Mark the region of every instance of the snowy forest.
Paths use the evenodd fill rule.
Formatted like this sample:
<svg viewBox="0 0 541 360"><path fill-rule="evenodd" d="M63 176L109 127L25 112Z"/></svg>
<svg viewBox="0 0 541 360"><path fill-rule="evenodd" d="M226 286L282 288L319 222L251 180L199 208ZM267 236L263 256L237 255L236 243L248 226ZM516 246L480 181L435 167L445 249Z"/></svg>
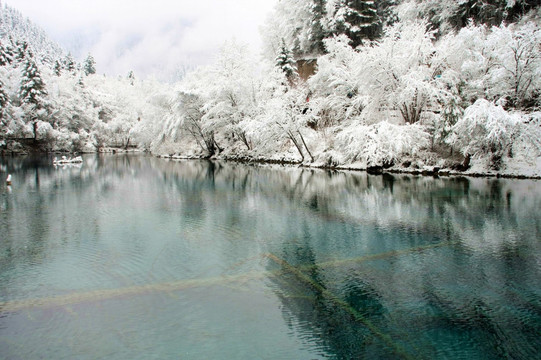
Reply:
<svg viewBox="0 0 541 360"><path fill-rule="evenodd" d="M27 151L30 145L42 151L88 152L135 148L163 156L185 158L213 158L252 161L288 162L321 167L408 171L440 170L541 176L541 3L535 0L280 0L261 29L264 46L262 53L255 53L245 45L232 40L224 44L212 64L195 69L174 85L139 78L131 72L115 78L97 74L95 62L91 54L78 63L49 39L46 34L16 10L6 5L1 8L0 45L0 144L5 151Z"/></svg>

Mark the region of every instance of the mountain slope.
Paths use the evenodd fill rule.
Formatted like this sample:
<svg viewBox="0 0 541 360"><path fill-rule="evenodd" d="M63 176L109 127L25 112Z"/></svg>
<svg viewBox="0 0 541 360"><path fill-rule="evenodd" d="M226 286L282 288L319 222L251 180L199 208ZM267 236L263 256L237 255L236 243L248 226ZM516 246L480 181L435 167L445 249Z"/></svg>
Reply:
<svg viewBox="0 0 541 360"><path fill-rule="evenodd" d="M64 50L55 42L49 38L45 31L25 17L17 10L5 4L0 4L0 41L4 44L9 44L10 38L13 43L25 41L27 42L31 51L41 60L53 64L55 60L61 60L64 56Z"/></svg>

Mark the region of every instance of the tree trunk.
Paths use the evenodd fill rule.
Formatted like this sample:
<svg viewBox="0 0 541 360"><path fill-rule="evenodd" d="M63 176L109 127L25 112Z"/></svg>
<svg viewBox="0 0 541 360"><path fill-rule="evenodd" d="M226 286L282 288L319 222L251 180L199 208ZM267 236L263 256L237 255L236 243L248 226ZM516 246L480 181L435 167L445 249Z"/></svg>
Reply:
<svg viewBox="0 0 541 360"><path fill-rule="evenodd" d="M292 132L289 130L288 129L287 134L290 139L294 144L296 147L298 151L301 156L301 163L304 162L304 155L302 151L302 148Z"/></svg>
<svg viewBox="0 0 541 360"><path fill-rule="evenodd" d="M314 159L304 139L304 138L301 133L299 129L298 132L298 133L304 146L310 157L313 164L314 160Z"/></svg>
<svg viewBox="0 0 541 360"><path fill-rule="evenodd" d="M213 135L213 140L216 147L218 151L218 153L221 153L224 149L219 146L214 137Z"/></svg>
<svg viewBox="0 0 541 360"><path fill-rule="evenodd" d="M33 121L33 125L34 141L38 140L37 139L37 120L34 119Z"/></svg>
<svg viewBox="0 0 541 360"><path fill-rule="evenodd" d="M251 146L246 136L246 134L244 131L238 130L239 131L235 131L235 132L242 142L244 143L248 150L252 150L251 147Z"/></svg>

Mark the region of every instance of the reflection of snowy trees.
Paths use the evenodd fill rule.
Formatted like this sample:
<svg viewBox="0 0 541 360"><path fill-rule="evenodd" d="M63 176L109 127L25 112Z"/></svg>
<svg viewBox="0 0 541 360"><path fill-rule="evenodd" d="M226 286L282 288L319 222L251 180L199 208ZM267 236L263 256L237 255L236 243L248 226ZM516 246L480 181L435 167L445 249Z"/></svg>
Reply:
<svg viewBox="0 0 541 360"><path fill-rule="evenodd" d="M217 162L210 168L206 162L155 162L156 170L163 169L164 185L177 190L183 209L194 205L190 220L198 226L224 224L235 230L247 228L242 236L250 239L242 249L242 254L271 253L280 260L266 259L267 270L281 270L270 277L271 286L284 306L283 315L293 332L306 336L331 353L356 358L369 355L382 357L393 353L393 348L359 321L359 315L394 339L409 339L401 344L406 352L430 358L437 355L421 345L434 340L428 334L432 331L452 331L458 326L490 354L497 356L499 351L511 351L511 343L501 349L493 346L492 330L515 331L529 341L536 339L535 326L526 314L534 307L535 295L528 293L537 285L539 253L538 222L530 216L540 206L539 185L532 181L512 181L497 179L441 179L392 175L374 176L292 168L247 166ZM215 191L228 212L216 211ZM494 312L511 304L513 309L503 315ZM477 349L464 345L464 351L474 353ZM532 349L522 348L520 353L532 355ZM517 291L503 290L511 282Z"/></svg>
<svg viewBox="0 0 541 360"><path fill-rule="evenodd" d="M537 231L534 223L527 224L528 215L540 205L541 199L530 194L538 192L538 183L531 181L515 181L499 179L463 178L440 179L397 175L373 176L362 173L349 173L276 167L253 167L217 162L210 169L207 162L155 162L156 171L163 171L167 179L178 178L185 182L200 183L200 190L204 191L206 181L212 180L213 186L231 188L245 199L245 203L234 204L241 208L246 206L246 211L253 211L254 203L271 218L282 202L293 201L299 210L299 216L316 217L322 220L358 227L366 225L386 232L404 230L413 236L411 246L417 245L417 236L448 241L459 241L472 250L487 253L502 251L523 235L527 237ZM302 229L298 229L298 222L291 222L284 230L283 237L301 237ZM339 250L341 256L346 256L351 252L361 252L363 248L351 249L349 243ZM342 236L335 234L332 239L326 239L330 246L339 246ZM317 254L318 262L328 259L328 254ZM314 239L315 228L306 230L312 233L309 237ZM516 218L524 222L517 228ZM267 233L266 229L260 228L261 233ZM377 241L385 242L385 236ZM534 241L529 246L537 246Z"/></svg>

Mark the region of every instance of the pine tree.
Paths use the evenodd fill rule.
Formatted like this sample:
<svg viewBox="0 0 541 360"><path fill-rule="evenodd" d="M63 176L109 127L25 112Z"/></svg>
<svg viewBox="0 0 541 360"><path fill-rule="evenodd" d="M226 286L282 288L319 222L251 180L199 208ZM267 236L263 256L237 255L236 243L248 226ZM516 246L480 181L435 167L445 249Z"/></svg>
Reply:
<svg viewBox="0 0 541 360"><path fill-rule="evenodd" d="M56 76L61 76L62 68L62 67L61 63L57 60L55 62L54 68L54 72Z"/></svg>
<svg viewBox="0 0 541 360"><path fill-rule="evenodd" d="M276 59L276 66L280 68L285 74L288 80L291 81L297 76L296 64L293 58L291 53L287 47L284 40L282 40L282 44L280 49L280 53L278 55Z"/></svg>
<svg viewBox="0 0 541 360"><path fill-rule="evenodd" d="M10 62L6 53L6 49L3 44L0 44L0 66L5 66L9 64Z"/></svg>
<svg viewBox="0 0 541 360"><path fill-rule="evenodd" d="M15 58L17 62L23 62L29 53L29 46L27 42L28 41L18 41L17 43L17 47L15 53Z"/></svg>
<svg viewBox="0 0 541 360"><path fill-rule="evenodd" d="M9 98L4 88L4 85L2 81L0 79L0 119L1 121L4 117L4 114L5 110L7 107L9 102Z"/></svg>
<svg viewBox="0 0 541 360"><path fill-rule="evenodd" d="M15 47L12 35L9 35L8 40L5 46L5 53L9 63L10 65L14 60L15 56L14 47Z"/></svg>
<svg viewBox="0 0 541 360"><path fill-rule="evenodd" d="M28 58L25 62L22 74L21 85L18 96L21 102L21 103L30 105L33 110L38 110L43 108L43 98L48 95L36 63L32 59Z"/></svg>
<svg viewBox="0 0 541 360"><path fill-rule="evenodd" d="M80 88L84 88L85 86L83 81L83 77L81 75L78 80L77 84Z"/></svg>
<svg viewBox="0 0 541 360"><path fill-rule="evenodd" d="M95 61L91 54L88 54L87 58L85 60L83 69L85 74L86 75L95 74L96 72L95 64L97 63Z"/></svg>
<svg viewBox="0 0 541 360"><path fill-rule="evenodd" d="M332 22L332 31L334 35L343 34L347 35L351 42L351 46L355 48L363 43L363 40L374 40L380 35L381 27L381 22L378 14L378 10L374 0L342 0L337 2L334 11Z"/></svg>
<svg viewBox="0 0 541 360"><path fill-rule="evenodd" d="M135 76L133 71L129 71L128 75L127 77L130 82L130 83L133 87L135 80Z"/></svg>
<svg viewBox="0 0 541 360"><path fill-rule="evenodd" d="M443 35L452 28L457 30L467 26L472 22L476 24L484 24L488 26L499 26L504 23L516 22L520 17L533 9L541 7L541 2L538 0L462 0L457 2L443 1L426 1L422 2L418 1L420 16L427 19L433 29L440 30L439 36Z"/></svg>
<svg viewBox="0 0 541 360"><path fill-rule="evenodd" d="M310 46L309 51L313 54L320 55L325 53L325 47L323 41L327 36L324 24L326 14L325 9L326 0L312 0L311 9L310 8L312 15L310 33L309 31Z"/></svg>
<svg viewBox="0 0 541 360"><path fill-rule="evenodd" d="M25 61L21 81L21 85L18 96L21 103L26 106L28 117L33 124L34 139L37 139L38 111L44 108L44 98L47 94L43 80L35 62L29 56Z"/></svg>
<svg viewBox="0 0 541 360"><path fill-rule="evenodd" d="M393 9L399 4L399 0L380 0L376 1L377 11L381 23L377 33L378 38L382 35L382 31L384 26L391 26L399 20L397 15Z"/></svg>
<svg viewBox="0 0 541 360"><path fill-rule="evenodd" d="M71 53L68 53L64 60L64 66L67 71L72 74L75 74L76 67L75 60L74 62L72 55L71 57Z"/></svg>

